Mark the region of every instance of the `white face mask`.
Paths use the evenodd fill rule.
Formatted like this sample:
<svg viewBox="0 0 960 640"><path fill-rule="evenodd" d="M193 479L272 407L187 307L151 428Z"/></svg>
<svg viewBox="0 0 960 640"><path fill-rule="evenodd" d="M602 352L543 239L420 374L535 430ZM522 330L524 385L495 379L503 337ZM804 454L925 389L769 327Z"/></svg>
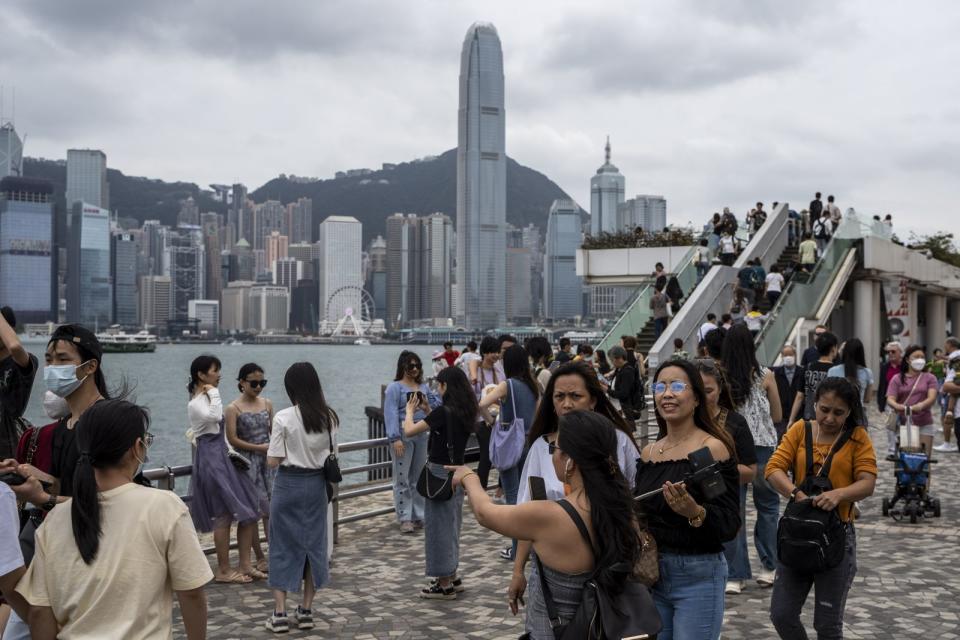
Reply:
<svg viewBox="0 0 960 640"><path fill-rule="evenodd" d="M925 359L921 358L916 358L910 361L910 365L913 370L917 371L921 371L925 367L926 363Z"/></svg>
<svg viewBox="0 0 960 640"><path fill-rule="evenodd" d="M788 368L794 367L796 363L795 356L783 356L782 361L784 366Z"/></svg>

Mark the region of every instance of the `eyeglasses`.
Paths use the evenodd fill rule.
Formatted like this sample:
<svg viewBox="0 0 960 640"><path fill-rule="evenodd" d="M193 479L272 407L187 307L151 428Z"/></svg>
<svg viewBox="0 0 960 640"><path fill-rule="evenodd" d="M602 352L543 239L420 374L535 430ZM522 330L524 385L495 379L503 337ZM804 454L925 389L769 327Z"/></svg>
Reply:
<svg viewBox="0 0 960 640"><path fill-rule="evenodd" d="M149 448L152 444L154 440L154 435L146 431L142 439L146 447Z"/></svg>
<svg viewBox="0 0 960 640"><path fill-rule="evenodd" d="M552 456L556 451L560 451L563 452L558 445L554 442L548 442L548 453Z"/></svg>
<svg viewBox="0 0 960 640"><path fill-rule="evenodd" d="M678 394L689 388L690 384L680 381L673 381L668 384L663 382L657 382L652 385L652 390L655 395L660 395L664 394L669 386L670 391L675 394Z"/></svg>
<svg viewBox="0 0 960 640"><path fill-rule="evenodd" d="M258 388L265 388L267 384L268 380L265 379L261 380L243 380L248 384L254 389Z"/></svg>

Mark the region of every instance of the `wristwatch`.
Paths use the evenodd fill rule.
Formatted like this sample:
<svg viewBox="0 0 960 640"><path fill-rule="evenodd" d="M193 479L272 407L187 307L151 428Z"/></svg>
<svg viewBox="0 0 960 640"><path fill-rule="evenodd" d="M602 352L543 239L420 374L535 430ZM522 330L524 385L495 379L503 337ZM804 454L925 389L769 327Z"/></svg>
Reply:
<svg viewBox="0 0 960 640"><path fill-rule="evenodd" d="M41 509L48 512L50 511L58 504L56 495L51 493L47 501L40 505Z"/></svg>
<svg viewBox="0 0 960 640"><path fill-rule="evenodd" d="M703 524L706 514L705 507L701 506L698 514L692 518L688 519L688 525L694 528L699 528Z"/></svg>

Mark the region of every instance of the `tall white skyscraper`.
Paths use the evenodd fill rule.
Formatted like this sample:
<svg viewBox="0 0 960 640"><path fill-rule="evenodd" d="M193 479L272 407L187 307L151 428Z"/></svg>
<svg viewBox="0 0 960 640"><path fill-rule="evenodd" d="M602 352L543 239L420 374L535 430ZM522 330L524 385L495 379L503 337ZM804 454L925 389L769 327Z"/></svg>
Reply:
<svg viewBox="0 0 960 640"><path fill-rule="evenodd" d="M469 28L462 47L459 99L457 172L457 301L458 318L469 329L492 328L504 324L506 318L505 269L506 235L506 170L503 60L500 40L496 29L491 23L477 22Z"/></svg>
<svg viewBox="0 0 960 640"><path fill-rule="evenodd" d="M613 233L619 230L617 218L618 205L624 202L625 196L625 179L616 166L611 164L611 148L608 136L605 148L605 162L591 179L591 236L597 236L602 232Z"/></svg>
<svg viewBox="0 0 960 640"><path fill-rule="evenodd" d="M68 208L79 201L104 209L109 210L109 191L107 179L107 163L106 156L101 150L81 149L69 149L67 153L67 170L66 201Z"/></svg>
<svg viewBox="0 0 960 640"><path fill-rule="evenodd" d="M355 218L347 216L330 216L321 223L319 229L319 241L321 255L319 273L319 300L321 320L338 321L349 311L359 318L363 282L362 263L362 224Z"/></svg>
<svg viewBox="0 0 960 640"><path fill-rule="evenodd" d="M11 176L22 176L22 165L23 143L16 131L12 122L8 122L0 121L0 178Z"/></svg>
<svg viewBox="0 0 960 640"><path fill-rule="evenodd" d="M552 204L549 212L546 239L546 250L544 260L544 314L548 317L556 319L567 319L582 315L583 310L582 297L582 278L576 275L576 253L581 241L581 224L579 208L575 203L569 200L555 200Z"/></svg>

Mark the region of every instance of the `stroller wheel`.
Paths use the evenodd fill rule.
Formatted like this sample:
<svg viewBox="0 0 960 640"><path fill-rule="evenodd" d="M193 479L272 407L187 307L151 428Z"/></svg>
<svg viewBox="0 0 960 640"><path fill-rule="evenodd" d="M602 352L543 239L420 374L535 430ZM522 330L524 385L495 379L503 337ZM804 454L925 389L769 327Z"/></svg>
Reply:
<svg viewBox="0 0 960 640"><path fill-rule="evenodd" d="M933 499L931 502L934 517L941 517L941 507L939 499Z"/></svg>
<svg viewBox="0 0 960 640"><path fill-rule="evenodd" d="M882 515L885 517L889 515L890 507L890 502L888 498L884 497L882 500Z"/></svg>
<svg viewBox="0 0 960 640"><path fill-rule="evenodd" d="M918 521L918 508L912 504L907 510L909 515L911 524L916 524Z"/></svg>

